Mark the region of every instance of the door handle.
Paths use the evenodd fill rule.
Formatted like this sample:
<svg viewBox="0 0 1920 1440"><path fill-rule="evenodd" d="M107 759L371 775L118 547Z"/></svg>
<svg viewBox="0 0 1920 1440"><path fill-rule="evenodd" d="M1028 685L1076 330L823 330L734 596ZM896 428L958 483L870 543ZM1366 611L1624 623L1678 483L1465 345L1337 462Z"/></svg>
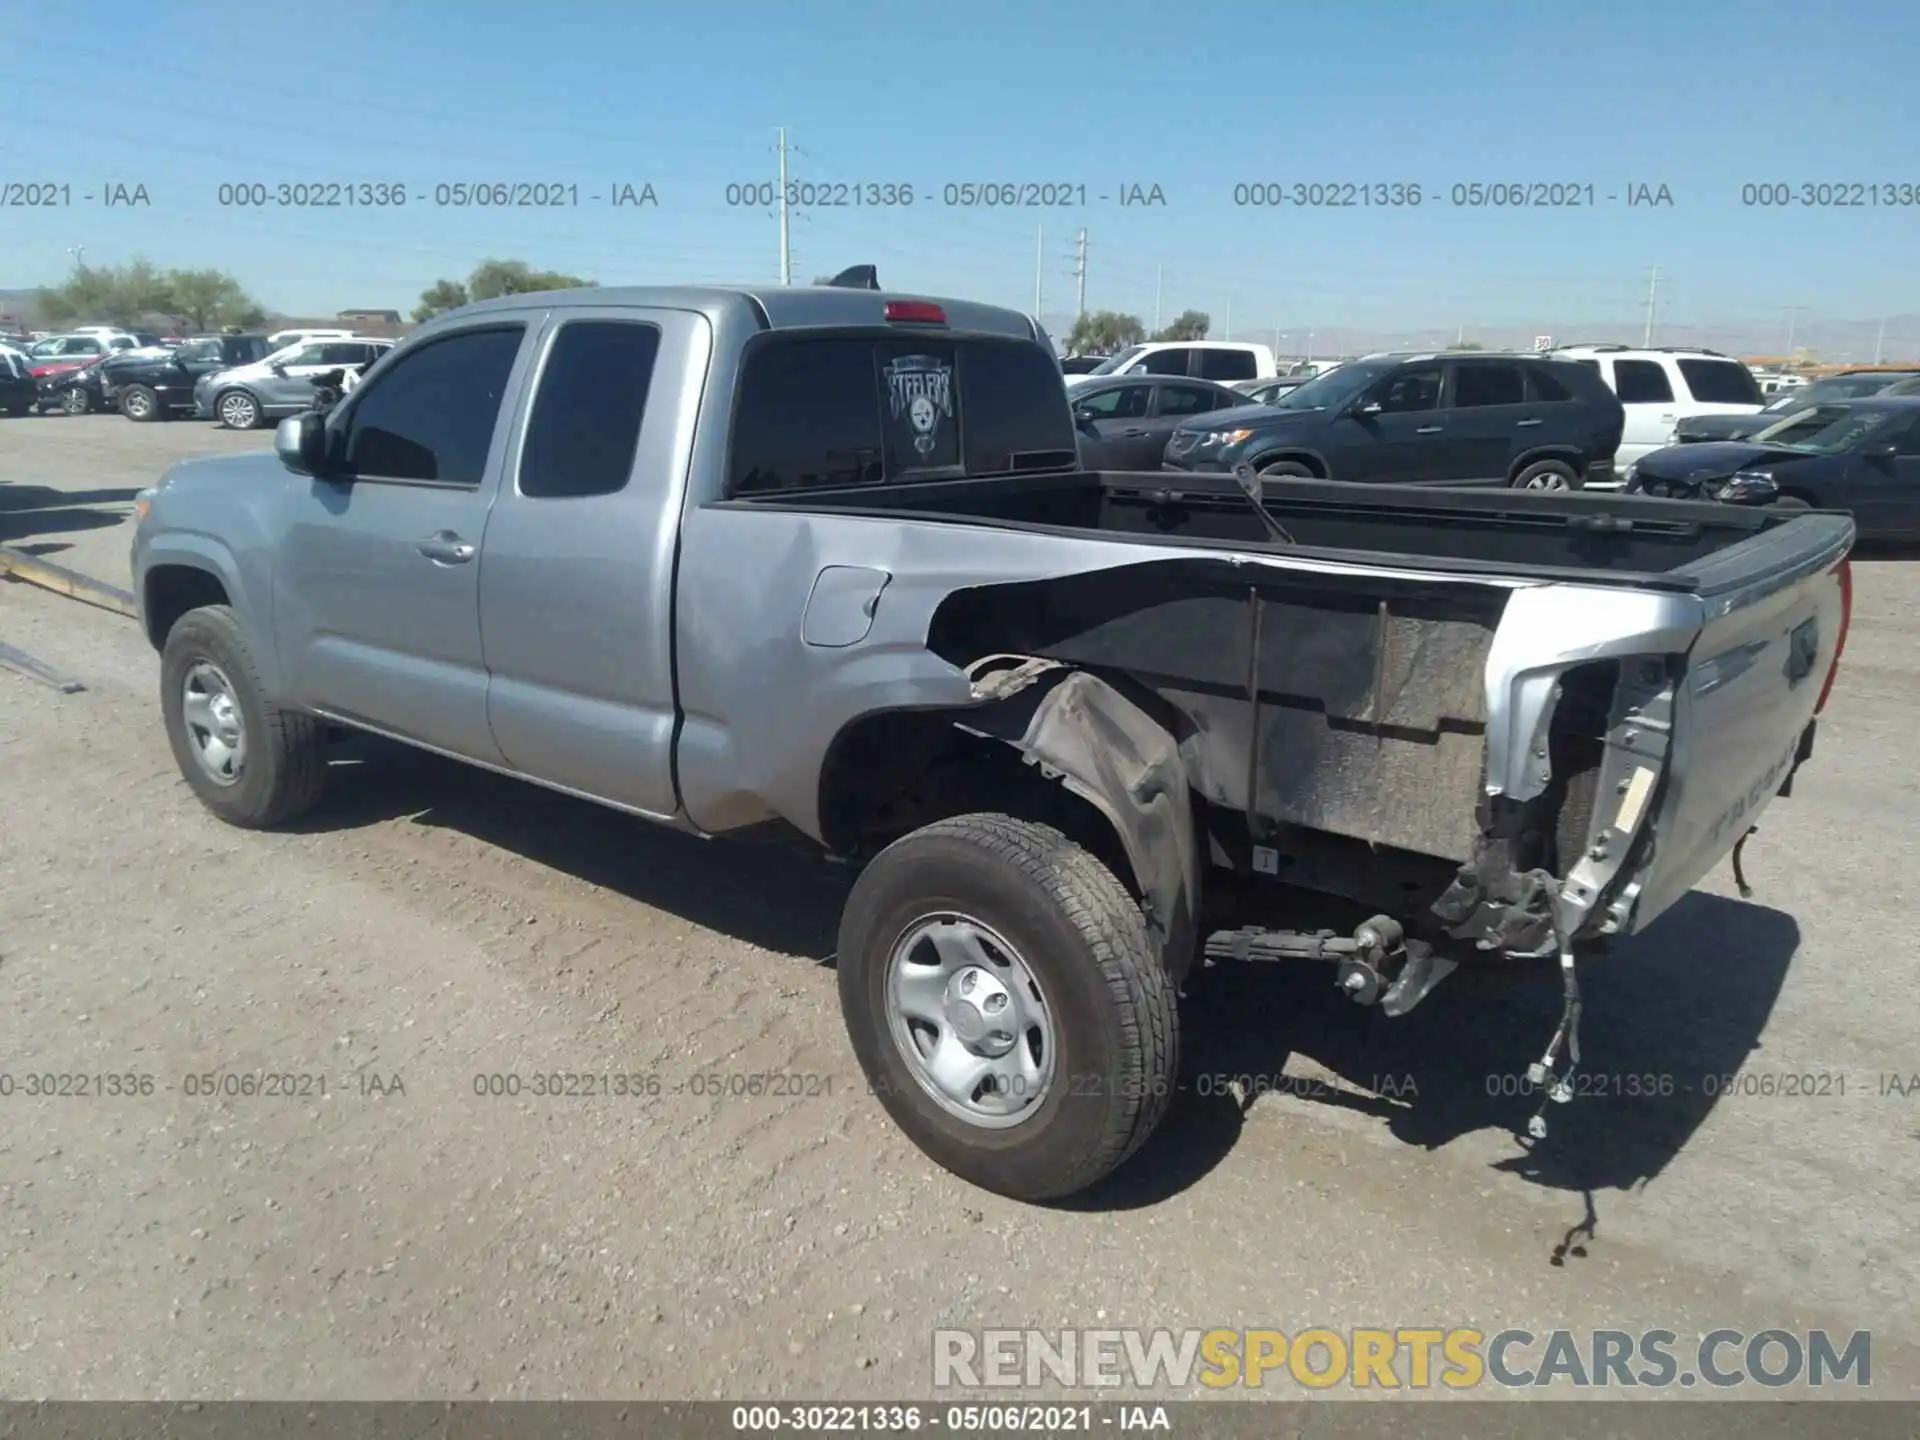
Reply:
<svg viewBox="0 0 1920 1440"><path fill-rule="evenodd" d="M1140 438L1144 437L1149 433L1145 429L1135 428L1123 431L1122 433L1124 438Z"/></svg>
<svg viewBox="0 0 1920 1440"><path fill-rule="evenodd" d="M1442 432L1444 427L1438 425L1418 427L1415 432L1417 434L1429 434Z"/></svg>
<svg viewBox="0 0 1920 1440"><path fill-rule="evenodd" d="M1543 422L1537 418L1518 420L1516 428L1524 428L1538 426Z"/></svg>
<svg viewBox="0 0 1920 1440"><path fill-rule="evenodd" d="M1678 417L1676 413L1667 413L1659 416L1659 420L1664 423L1670 423L1676 421Z"/></svg>
<svg viewBox="0 0 1920 1440"><path fill-rule="evenodd" d="M438 564L450 565L467 563L472 560L477 552L476 547L451 531L443 530L415 542L418 552Z"/></svg>

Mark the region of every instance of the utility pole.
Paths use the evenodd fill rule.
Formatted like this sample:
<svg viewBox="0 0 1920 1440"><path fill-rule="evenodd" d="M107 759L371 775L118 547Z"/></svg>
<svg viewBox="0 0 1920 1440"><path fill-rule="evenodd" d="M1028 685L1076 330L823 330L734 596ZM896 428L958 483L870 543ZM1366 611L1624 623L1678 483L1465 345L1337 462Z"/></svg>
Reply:
<svg viewBox="0 0 1920 1440"><path fill-rule="evenodd" d="M1043 305L1044 232L1044 224L1037 226L1036 247L1036 262L1034 296L1034 318L1039 321Z"/></svg>
<svg viewBox="0 0 1920 1440"><path fill-rule="evenodd" d="M1643 339L1643 348L1652 348L1657 290L1659 279L1657 266L1652 268L1648 296L1646 304L1646 318Z"/></svg>
<svg viewBox="0 0 1920 1440"><path fill-rule="evenodd" d="M1077 281L1076 312L1076 320L1085 316L1085 294L1087 270L1087 254L1088 232L1083 226L1078 232L1077 240L1075 273Z"/></svg>
<svg viewBox="0 0 1920 1440"><path fill-rule="evenodd" d="M1162 300L1164 273L1164 265L1156 265L1156 283L1153 328L1155 333L1159 332L1162 327Z"/></svg>
<svg viewBox="0 0 1920 1440"><path fill-rule="evenodd" d="M1873 359L1875 365L1882 363L1882 357L1886 327L1886 317L1883 316L1879 325Z"/></svg>
<svg viewBox="0 0 1920 1440"><path fill-rule="evenodd" d="M1464 323L1458 325L1455 349L1464 348Z"/></svg>
<svg viewBox="0 0 1920 1440"><path fill-rule="evenodd" d="M1232 301L1230 297L1226 300L1225 309L1223 339L1231 341L1232 335Z"/></svg>
<svg viewBox="0 0 1920 1440"><path fill-rule="evenodd" d="M1795 353L1795 343L1798 313L1808 308L1802 305L1784 307L1788 310L1789 320L1786 339L1786 363L1792 364Z"/></svg>
<svg viewBox="0 0 1920 1440"><path fill-rule="evenodd" d="M780 283L784 286L791 286L791 259L789 241L789 230L787 164L788 147L786 126L778 128L778 191L777 195L779 234L779 265Z"/></svg>

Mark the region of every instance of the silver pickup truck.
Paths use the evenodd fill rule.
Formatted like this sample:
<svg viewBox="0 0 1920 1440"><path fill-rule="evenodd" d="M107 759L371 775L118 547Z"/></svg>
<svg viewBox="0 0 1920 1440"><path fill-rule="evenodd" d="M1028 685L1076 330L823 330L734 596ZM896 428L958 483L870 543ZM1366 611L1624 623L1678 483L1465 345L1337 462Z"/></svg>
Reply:
<svg viewBox="0 0 1920 1440"><path fill-rule="evenodd" d="M982 305L826 287L586 290L507 297L440 316L383 358L334 410L282 421L274 452L182 462L140 498L132 565L172 748L189 786L220 819L249 828L287 823L320 800L333 736L370 731L709 837L780 821L859 868L838 936L838 986L853 1049L876 1095L925 1153L981 1186L1036 1201L1081 1191L1124 1162L1157 1125L1177 1084L1178 993L1196 965L1279 961L1323 965L1340 994L1400 1015L1459 964L1537 966L1565 995L1560 1028L1527 1055L1543 1093L1565 1099L1578 1052L1580 977L1610 938L1647 927L1736 846L1809 753L1849 620L1849 518L1612 495L1424 489L1190 474L1085 472L1052 344L1027 315Z"/></svg>

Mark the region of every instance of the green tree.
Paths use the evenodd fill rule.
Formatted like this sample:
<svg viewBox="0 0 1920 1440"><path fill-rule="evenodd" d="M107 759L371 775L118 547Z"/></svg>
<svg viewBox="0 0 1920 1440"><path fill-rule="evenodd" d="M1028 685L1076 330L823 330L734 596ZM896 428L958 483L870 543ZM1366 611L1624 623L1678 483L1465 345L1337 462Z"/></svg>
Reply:
<svg viewBox="0 0 1920 1440"><path fill-rule="evenodd" d="M816 275L810 283L815 286L823 286L830 285L834 277L830 275Z"/></svg>
<svg viewBox="0 0 1920 1440"><path fill-rule="evenodd" d="M166 301L154 308L173 317L178 323L199 333L206 333L228 327L254 328L265 321L265 309L247 294L236 278L221 270L171 270L165 277Z"/></svg>
<svg viewBox="0 0 1920 1440"><path fill-rule="evenodd" d="M1151 338L1155 341L1194 341L1204 339L1210 328L1210 316L1203 312L1191 309L1184 311L1169 324L1158 331Z"/></svg>
<svg viewBox="0 0 1920 1440"><path fill-rule="evenodd" d="M1078 354L1100 354L1111 353L1129 345L1141 343L1146 335L1145 327L1138 317L1114 311L1098 311L1080 315L1067 338L1069 349Z"/></svg>
<svg viewBox="0 0 1920 1440"><path fill-rule="evenodd" d="M469 303L470 298L466 285L461 282L444 278L436 281L422 293L419 304L412 312L413 321L422 323L444 312L459 308Z"/></svg>
<svg viewBox="0 0 1920 1440"><path fill-rule="evenodd" d="M597 282L553 271L535 271L524 261L489 258L479 263L464 282L445 278L437 280L422 293L419 305L413 311L414 321L421 322L470 303L510 295L562 289L595 287Z"/></svg>
<svg viewBox="0 0 1920 1440"><path fill-rule="evenodd" d="M482 260L468 278L467 289L473 302L502 296L572 288L590 288L598 283L556 272L532 270L525 262L490 259Z"/></svg>
<svg viewBox="0 0 1920 1440"><path fill-rule="evenodd" d="M83 320L131 326L156 315L203 332L225 325L254 325L263 321L265 312L232 275L219 270L160 270L142 257L123 267L79 267L63 285L41 289L37 304L50 323L58 325Z"/></svg>
<svg viewBox="0 0 1920 1440"><path fill-rule="evenodd" d="M1477 342L1467 341L1461 341L1445 347L1450 351L1479 351L1484 349L1483 345Z"/></svg>

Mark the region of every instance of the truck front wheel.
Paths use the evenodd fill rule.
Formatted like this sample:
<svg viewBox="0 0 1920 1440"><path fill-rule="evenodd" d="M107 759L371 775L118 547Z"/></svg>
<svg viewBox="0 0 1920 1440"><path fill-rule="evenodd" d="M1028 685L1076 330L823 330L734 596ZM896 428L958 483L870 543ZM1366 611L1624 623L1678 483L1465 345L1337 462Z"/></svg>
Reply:
<svg viewBox="0 0 1920 1440"><path fill-rule="evenodd" d="M278 706L263 690L244 631L229 606L215 605L191 610L174 624L164 643L161 666L162 710L169 741L181 773L203 804L221 819L242 828L263 829L288 822L312 808L323 792L326 777L325 728L313 717Z"/></svg>
<svg viewBox="0 0 1920 1440"><path fill-rule="evenodd" d="M853 887L839 930L838 981L843 1014L857 1058L873 1091L913 1142L940 1165L981 1187L1025 1201L1054 1200L1082 1191L1116 1169L1143 1144L1168 1109L1177 1074L1176 990L1149 935L1139 903L1101 860L1053 828L999 814L971 814L933 823L895 842L874 859Z"/></svg>

